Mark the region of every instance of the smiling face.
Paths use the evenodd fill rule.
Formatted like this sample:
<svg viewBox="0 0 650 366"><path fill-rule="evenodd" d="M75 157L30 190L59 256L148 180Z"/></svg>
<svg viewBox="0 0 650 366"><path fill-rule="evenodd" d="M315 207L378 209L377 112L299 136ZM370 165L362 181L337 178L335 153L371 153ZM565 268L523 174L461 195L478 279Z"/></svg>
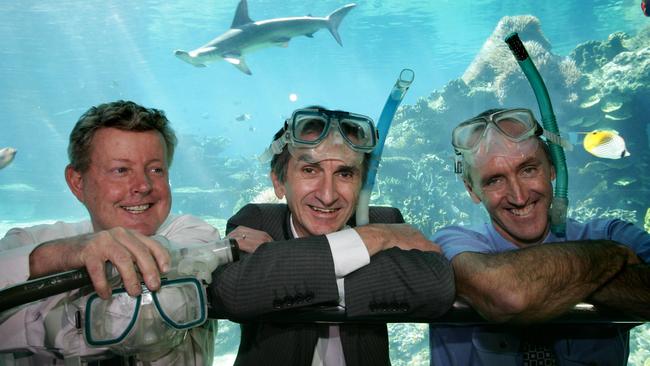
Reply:
<svg viewBox="0 0 650 366"><path fill-rule="evenodd" d="M66 168L66 179L71 190L78 200L84 204L89 212L95 231L121 227L136 230L145 235L153 235L169 214L171 203L171 197L168 179L168 163L166 159L166 147L162 135L156 131L137 132L120 130L115 128L100 128L94 135L90 152L90 166L84 173L73 170L70 166Z"/></svg>
<svg viewBox="0 0 650 366"><path fill-rule="evenodd" d="M306 156L291 156L287 164L285 182L280 182L275 173L270 173L276 194L279 198L286 196L287 203L292 213L294 226L299 237L328 234L342 229L355 210L362 183L362 171L361 163L347 164L343 160L331 159L313 162Z"/></svg>
<svg viewBox="0 0 650 366"><path fill-rule="evenodd" d="M486 209L496 230L506 239L520 247L540 243L544 240L549 230L549 222L548 213L553 194L552 181L555 177L555 172L541 145L536 148L518 155L514 154L510 156L496 155L486 156L478 167L471 168L470 175L472 183L465 182L466 187L475 203L482 202Z"/></svg>

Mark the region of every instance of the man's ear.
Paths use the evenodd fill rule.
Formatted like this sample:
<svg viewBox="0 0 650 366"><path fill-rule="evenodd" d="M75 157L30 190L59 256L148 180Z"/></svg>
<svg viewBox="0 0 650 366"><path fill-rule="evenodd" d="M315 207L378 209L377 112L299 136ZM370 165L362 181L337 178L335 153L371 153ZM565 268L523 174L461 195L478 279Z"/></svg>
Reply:
<svg viewBox="0 0 650 366"><path fill-rule="evenodd" d="M271 172L270 175L273 185L275 194L277 198L280 199L284 198L286 191L284 184L280 182L277 176L274 172Z"/></svg>
<svg viewBox="0 0 650 366"><path fill-rule="evenodd" d="M550 165L551 170L550 177L551 181L554 181L556 178L556 172L555 168L551 163L551 167Z"/></svg>
<svg viewBox="0 0 650 366"><path fill-rule="evenodd" d="M69 188L75 197L82 203L84 203L83 183L84 183L82 174L74 169L71 165L67 165L65 169L65 178Z"/></svg>
<svg viewBox="0 0 650 366"><path fill-rule="evenodd" d="M472 200L475 204L481 203L482 200L474 190L471 184L466 180L464 180L464 183L465 187L469 194Z"/></svg>

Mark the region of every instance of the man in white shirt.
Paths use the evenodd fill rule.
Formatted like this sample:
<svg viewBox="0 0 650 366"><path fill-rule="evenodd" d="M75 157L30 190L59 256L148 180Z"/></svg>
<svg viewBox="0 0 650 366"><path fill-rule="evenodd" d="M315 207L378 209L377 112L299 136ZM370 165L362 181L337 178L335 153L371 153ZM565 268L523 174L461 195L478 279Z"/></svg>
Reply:
<svg viewBox="0 0 650 366"><path fill-rule="evenodd" d="M242 322L242 337L235 365L390 365L386 324L345 323L340 325L267 323L259 321L264 315L284 312L289 320L295 311L326 306L340 306L348 319L397 315L401 318L434 317L447 312L454 299L453 274L447 261L441 256L439 247L425 238L419 231L405 224L398 209L387 207L371 207L369 225L357 227L352 219L368 168L369 154L375 146L376 133L373 122L368 117L341 111L332 111L319 107L298 109L275 136L267 155L271 158L271 179L278 198L286 197L287 204L248 204L228 221L228 235L237 239L244 254L239 261L216 269L209 291L214 309L219 315Z"/></svg>
<svg viewBox="0 0 650 366"><path fill-rule="evenodd" d="M167 245L181 244L185 246L219 240L219 232L208 224L189 215L169 216L172 201L168 176L176 142L175 135L162 111L146 108L129 101L118 101L93 107L80 117L71 134L68 151L70 163L65 170L65 178L72 193L88 209L90 221L35 226L30 228L10 230L0 242L0 266L4 269L0 275L0 289L28 280L64 271L85 268L90 276L94 290L102 299L110 299L112 289L106 276L106 263L110 262L118 272L126 292L131 296L141 295L143 290L158 291L161 286L161 274L170 270L171 260ZM108 359L117 358L108 347L90 348L84 340L80 325L87 293L82 291L69 292L5 312L0 317L0 359L9 364L106 364ZM209 324L174 338L183 340L170 343L161 351L136 356L135 361L156 364L212 364L213 331Z"/></svg>

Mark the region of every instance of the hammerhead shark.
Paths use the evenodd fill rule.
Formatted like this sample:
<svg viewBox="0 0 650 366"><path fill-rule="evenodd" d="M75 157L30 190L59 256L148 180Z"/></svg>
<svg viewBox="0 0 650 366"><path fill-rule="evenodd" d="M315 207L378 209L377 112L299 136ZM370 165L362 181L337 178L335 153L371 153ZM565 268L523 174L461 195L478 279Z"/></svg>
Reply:
<svg viewBox="0 0 650 366"><path fill-rule="evenodd" d="M205 67L207 63L223 59L233 65L246 74L252 74L244 59L245 54L259 49L274 46L287 47L289 40L293 37L303 35L309 37L322 28L327 28L341 47L342 43L338 30L341 21L356 4L350 3L334 11L326 17L316 17L308 16L298 17L276 18L254 22L249 18L247 0L240 0L230 29L203 46L191 51L176 50L175 55L181 59L197 67Z"/></svg>

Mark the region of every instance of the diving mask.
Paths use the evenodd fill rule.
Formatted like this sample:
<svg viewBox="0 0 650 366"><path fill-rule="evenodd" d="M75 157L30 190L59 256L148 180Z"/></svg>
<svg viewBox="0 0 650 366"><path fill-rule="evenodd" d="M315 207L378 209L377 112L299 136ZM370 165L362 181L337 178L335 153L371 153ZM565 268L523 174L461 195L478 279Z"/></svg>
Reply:
<svg viewBox="0 0 650 366"><path fill-rule="evenodd" d="M275 155L281 153L285 145L288 145L289 152L295 157L307 154L311 161L319 161L331 158L338 158L347 162L352 158L363 160L363 154L371 152L377 144L378 134L371 118L363 115L341 111L333 111L322 108L306 108L294 111L291 117L285 121L284 133L270 145L259 160L268 161Z"/></svg>
<svg viewBox="0 0 650 366"><path fill-rule="evenodd" d="M196 278L188 277L170 280L162 279L160 289L152 293L143 284L141 296L132 297L122 288L113 290L111 297L107 300L101 299L96 293L91 295L86 303L84 335L87 342L90 346L108 347L114 352L124 355L148 353L164 354L181 343L186 335L186 330L203 324L207 318L207 307L205 289Z"/></svg>
<svg viewBox="0 0 650 366"><path fill-rule="evenodd" d="M456 155L460 155L469 164L476 167L496 157L511 159L521 157L535 152L541 140L531 137L540 136L553 143L564 145L567 143L560 136L543 129L529 109L514 109L500 110L494 113L473 118L459 124L452 132L452 142Z"/></svg>
<svg viewBox="0 0 650 366"><path fill-rule="evenodd" d="M497 131L507 139L513 142L521 142L533 136L539 136L543 134L543 129L536 120L529 109L510 109L498 111L489 115L476 117L461 123L456 127L452 133L452 144L457 154L465 154L473 152L485 138L488 134L488 130L492 128Z"/></svg>

